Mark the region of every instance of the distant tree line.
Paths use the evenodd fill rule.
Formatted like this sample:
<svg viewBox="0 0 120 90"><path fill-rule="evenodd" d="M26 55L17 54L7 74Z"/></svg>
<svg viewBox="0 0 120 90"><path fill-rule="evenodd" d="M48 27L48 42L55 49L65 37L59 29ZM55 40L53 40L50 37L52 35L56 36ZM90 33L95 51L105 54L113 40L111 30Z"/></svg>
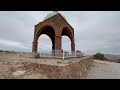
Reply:
<svg viewBox="0 0 120 90"><path fill-rule="evenodd" d="M95 53L97 54L93 55L93 59L102 60L107 60L107 58L105 58L104 54L100 53Z"/></svg>
<svg viewBox="0 0 120 90"><path fill-rule="evenodd" d="M15 53L15 51L8 51L0 50L0 52L12 53Z"/></svg>

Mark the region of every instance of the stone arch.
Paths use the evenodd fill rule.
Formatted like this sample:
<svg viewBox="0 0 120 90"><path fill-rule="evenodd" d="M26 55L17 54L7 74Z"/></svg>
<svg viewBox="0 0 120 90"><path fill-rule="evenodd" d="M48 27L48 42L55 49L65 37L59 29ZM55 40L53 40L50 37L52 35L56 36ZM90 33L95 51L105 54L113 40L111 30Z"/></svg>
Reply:
<svg viewBox="0 0 120 90"><path fill-rule="evenodd" d="M37 52L38 42L38 38L39 40L40 35L44 34L48 36L51 40L52 44L52 50L56 49L55 48L55 31L53 27L49 25L46 25L42 27L38 30L34 30L36 31L34 35L33 47L32 52Z"/></svg>
<svg viewBox="0 0 120 90"><path fill-rule="evenodd" d="M73 33L68 27L64 27L63 29L62 27L61 36L65 36L64 35L69 37L71 41L72 41L72 40L74 37Z"/></svg>
<svg viewBox="0 0 120 90"><path fill-rule="evenodd" d="M32 52L36 52L35 53L37 52L38 40L38 39L41 34L45 34L50 37L50 38L52 42L52 50L55 50L55 55L57 55L57 51L62 51L61 46L62 46L61 43L62 45L61 39L62 41L62 36L64 35L69 37L71 42L71 51L75 51L75 47L74 36L74 30L66 20L58 13L55 13L57 14L53 16L48 19L45 20L41 22L36 25L35 26L34 34L33 45Z"/></svg>
<svg viewBox="0 0 120 90"><path fill-rule="evenodd" d="M49 51L50 50L51 52L52 48L52 40L50 36L49 38L49 36L45 34L41 34L39 37L38 41L38 45L37 52L43 52L48 50ZM51 47L46 48L44 47L49 46Z"/></svg>
<svg viewBox="0 0 120 90"><path fill-rule="evenodd" d="M51 34L54 34L55 36L55 30L52 26L48 25L44 25L44 26L40 28L40 29L35 32L35 39L37 39L38 41L38 39L41 34L45 34L49 36L50 38Z"/></svg>
<svg viewBox="0 0 120 90"><path fill-rule="evenodd" d="M74 32L72 31L73 30L67 27L64 27L61 32L61 36L68 36L71 42L71 51L75 51L75 47L74 38Z"/></svg>

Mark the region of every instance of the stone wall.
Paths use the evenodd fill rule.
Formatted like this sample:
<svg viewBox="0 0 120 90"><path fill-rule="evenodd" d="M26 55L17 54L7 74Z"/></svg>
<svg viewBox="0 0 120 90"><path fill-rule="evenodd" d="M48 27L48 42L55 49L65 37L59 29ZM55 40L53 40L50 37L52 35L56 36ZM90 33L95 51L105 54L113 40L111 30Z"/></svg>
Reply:
<svg viewBox="0 0 120 90"><path fill-rule="evenodd" d="M83 58L77 62L73 63L74 62L69 62L69 64L67 65L62 66L54 65L41 64L35 63L30 63L26 65L25 66L25 67L23 68L28 69L41 73L40 74L45 76L49 79L81 79L82 76L86 71L92 63L92 58Z"/></svg>

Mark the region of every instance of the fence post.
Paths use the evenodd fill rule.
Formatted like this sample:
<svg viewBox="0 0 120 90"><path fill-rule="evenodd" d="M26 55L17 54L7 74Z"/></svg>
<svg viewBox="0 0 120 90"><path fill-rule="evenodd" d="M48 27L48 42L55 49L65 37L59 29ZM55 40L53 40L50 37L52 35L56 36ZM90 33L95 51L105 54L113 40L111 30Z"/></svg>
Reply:
<svg viewBox="0 0 120 90"><path fill-rule="evenodd" d="M64 59L64 49L63 51L63 61Z"/></svg>

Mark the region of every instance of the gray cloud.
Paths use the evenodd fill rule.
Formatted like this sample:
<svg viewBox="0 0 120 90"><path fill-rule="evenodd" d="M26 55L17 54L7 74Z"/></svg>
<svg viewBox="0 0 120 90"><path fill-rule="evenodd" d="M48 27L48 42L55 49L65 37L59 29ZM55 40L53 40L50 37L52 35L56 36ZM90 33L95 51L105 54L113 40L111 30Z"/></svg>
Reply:
<svg viewBox="0 0 120 90"><path fill-rule="evenodd" d="M118 11L61 11L59 12L65 16L67 20L74 29L75 31L75 35L76 49L80 50L86 53L94 53L99 52L116 54L120 54L120 30L120 12ZM34 31L34 25L35 25L40 22L43 21L44 17L51 11L15 11L0 11L0 48L1 50L5 50L24 51L31 52L32 48L32 44ZM48 37L44 35L42 35L39 39L39 47L38 45L39 50L51 50L52 43ZM70 50L71 43L68 37L63 37L63 40L62 45L64 50Z"/></svg>

